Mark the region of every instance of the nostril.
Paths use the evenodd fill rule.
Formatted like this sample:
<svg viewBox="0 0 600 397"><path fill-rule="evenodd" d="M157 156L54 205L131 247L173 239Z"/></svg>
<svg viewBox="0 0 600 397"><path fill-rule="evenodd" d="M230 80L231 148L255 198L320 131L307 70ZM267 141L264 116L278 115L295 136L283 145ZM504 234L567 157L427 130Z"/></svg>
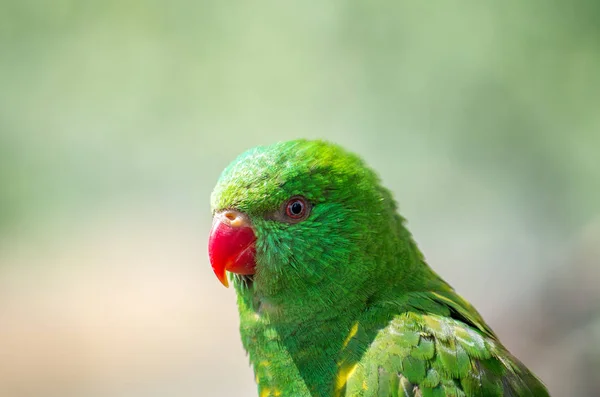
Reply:
<svg viewBox="0 0 600 397"><path fill-rule="evenodd" d="M245 214L235 210L226 210L221 213L222 218L221 219L228 224L233 227L241 227L249 225L249 220Z"/></svg>
<svg viewBox="0 0 600 397"><path fill-rule="evenodd" d="M229 221L233 221L237 218L237 214L232 211L226 211L224 214L224 215Z"/></svg>

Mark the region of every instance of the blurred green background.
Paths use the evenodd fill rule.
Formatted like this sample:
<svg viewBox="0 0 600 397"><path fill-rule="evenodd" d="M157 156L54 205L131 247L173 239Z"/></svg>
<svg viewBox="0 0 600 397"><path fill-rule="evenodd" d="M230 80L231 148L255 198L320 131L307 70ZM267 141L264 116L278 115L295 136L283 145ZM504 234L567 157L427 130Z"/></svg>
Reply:
<svg viewBox="0 0 600 397"><path fill-rule="evenodd" d="M238 337L234 292L221 287L208 264L206 246L210 224L209 195L222 169L240 152L252 146L299 137L331 139L364 156L392 190L430 264L479 309L507 346L546 382L554 396L595 396L600 394L600 99L600 4L596 1L411 2L374 1L289 2L146 1L0 0L0 395L10 397L256 396L253 378Z"/></svg>

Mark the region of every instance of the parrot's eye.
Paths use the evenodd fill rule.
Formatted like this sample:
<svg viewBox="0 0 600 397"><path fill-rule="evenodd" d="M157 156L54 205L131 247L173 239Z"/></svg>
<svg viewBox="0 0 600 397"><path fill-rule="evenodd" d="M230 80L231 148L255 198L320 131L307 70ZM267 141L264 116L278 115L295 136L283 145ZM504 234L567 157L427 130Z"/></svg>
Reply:
<svg viewBox="0 0 600 397"><path fill-rule="evenodd" d="M285 204L285 215L288 221L293 222L298 222L306 219L309 214L310 210L310 205L304 197L296 196L289 199Z"/></svg>

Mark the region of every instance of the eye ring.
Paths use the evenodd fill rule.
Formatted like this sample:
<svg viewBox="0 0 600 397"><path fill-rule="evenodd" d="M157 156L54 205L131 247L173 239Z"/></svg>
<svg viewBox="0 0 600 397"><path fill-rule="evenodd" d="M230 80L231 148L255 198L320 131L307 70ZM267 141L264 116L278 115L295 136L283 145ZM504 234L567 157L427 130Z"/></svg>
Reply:
<svg viewBox="0 0 600 397"><path fill-rule="evenodd" d="M307 218L310 212L310 206L308 202L304 197L300 196L294 196L287 201L284 206L285 216L289 221L294 222L298 222L303 220Z"/></svg>

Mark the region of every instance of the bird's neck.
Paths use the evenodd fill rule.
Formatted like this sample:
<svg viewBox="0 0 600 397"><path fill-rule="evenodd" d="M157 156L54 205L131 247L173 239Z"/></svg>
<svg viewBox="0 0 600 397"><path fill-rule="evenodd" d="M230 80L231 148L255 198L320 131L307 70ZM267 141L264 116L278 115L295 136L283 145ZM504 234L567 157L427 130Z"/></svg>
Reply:
<svg viewBox="0 0 600 397"><path fill-rule="evenodd" d="M286 316L286 307L277 307L265 297L254 296L248 291L238 291L238 302L240 314L240 327L243 345L248 352L254 369L256 380L261 391L268 390L275 396L278 391L282 395L306 396L335 395L336 382L340 369L339 362L343 359L345 343L364 308L360 307L350 307L340 310L318 311L302 318L295 316Z"/></svg>
<svg viewBox="0 0 600 397"><path fill-rule="evenodd" d="M260 391L269 391L273 395L314 396L323 396L341 395L350 369L358 362L379 331L385 327L392 314L390 310L399 313L406 310L400 305L392 308L382 302L390 299L398 291L373 295L372 300L326 311L316 311L302 317L287 315L287 308L276 305L266 297L257 297L250 291L238 291L238 301L240 316L240 328L243 345L248 352ZM397 301L402 297L395 295Z"/></svg>

